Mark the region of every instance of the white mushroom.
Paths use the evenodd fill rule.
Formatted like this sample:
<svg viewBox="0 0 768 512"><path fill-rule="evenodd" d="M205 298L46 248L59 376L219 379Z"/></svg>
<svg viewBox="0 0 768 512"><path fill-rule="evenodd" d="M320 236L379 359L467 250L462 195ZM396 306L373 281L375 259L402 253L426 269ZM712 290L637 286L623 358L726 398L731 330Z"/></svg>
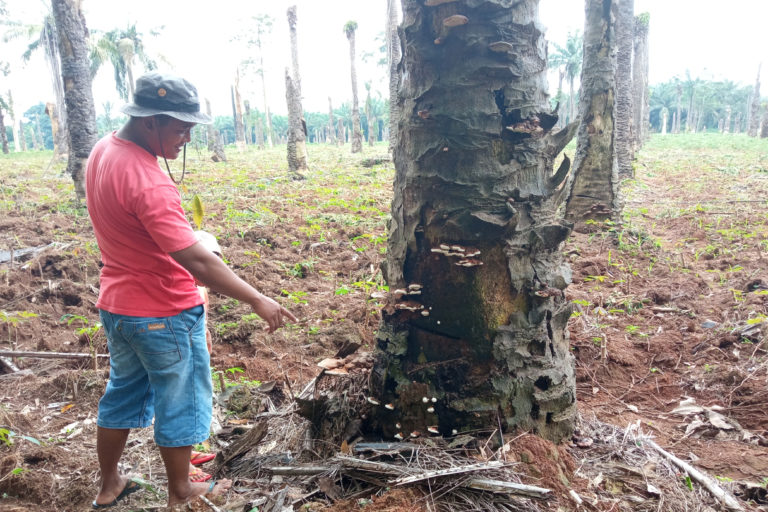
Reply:
<svg viewBox="0 0 768 512"><path fill-rule="evenodd" d="M438 434L440 433L437 426L431 426L427 427L427 429L430 433L434 434Z"/></svg>
<svg viewBox="0 0 768 512"><path fill-rule="evenodd" d="M380 405L380 402L374 398L372 397L367 397L367 401L372 404L375 405Z"/></svg>

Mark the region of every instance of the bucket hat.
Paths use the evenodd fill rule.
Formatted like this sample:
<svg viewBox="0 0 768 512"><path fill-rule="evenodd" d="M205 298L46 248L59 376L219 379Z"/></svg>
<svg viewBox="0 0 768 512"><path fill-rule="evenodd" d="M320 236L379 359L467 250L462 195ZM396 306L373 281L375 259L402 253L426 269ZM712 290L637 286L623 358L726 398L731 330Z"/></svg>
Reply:
<svg viewBox="0 0 768 512"><path fill-rule="evenodd" d="M210 116L200 111L200 103L197 90L190 82L182 78L171 74L158 72L149 72L137 78L133 102L125 105L121 109L123 113L135 117L146 117L163 114L185 122L205 124L209 124L213 121Z"/></svg>

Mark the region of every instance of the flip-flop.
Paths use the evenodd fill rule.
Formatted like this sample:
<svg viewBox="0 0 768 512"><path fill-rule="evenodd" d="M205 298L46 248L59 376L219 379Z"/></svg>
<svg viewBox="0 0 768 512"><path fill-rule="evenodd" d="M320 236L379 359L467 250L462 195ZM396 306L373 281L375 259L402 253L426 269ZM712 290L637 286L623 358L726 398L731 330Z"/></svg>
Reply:
<svg viewBox="0 0 768 512"><path fill-rule="evenodd" d="M133 493L139 491L142 487L140 484L132 479L129 479L125 486L119 495L111 502L104 504L99 504L94 500L92 503L92 509L103 509L112 507L117 505L119 501L123 499Z"/></svg>
<svg viewBox="0 0 768 512"><path fill-rule="evenodd" d="M215 453L205 453L196 451L192 451L190 459L191 464L197 466L215 459L216 455Z"/></svg>
<svg viewBox="0 0 768 512"><path fill-rule="evenodd" d="M212 475L207 473L202 470L198 468L193 468L195 469L189 472L189 479L191 482L198 483L207 481L211 479Z"/></svg>

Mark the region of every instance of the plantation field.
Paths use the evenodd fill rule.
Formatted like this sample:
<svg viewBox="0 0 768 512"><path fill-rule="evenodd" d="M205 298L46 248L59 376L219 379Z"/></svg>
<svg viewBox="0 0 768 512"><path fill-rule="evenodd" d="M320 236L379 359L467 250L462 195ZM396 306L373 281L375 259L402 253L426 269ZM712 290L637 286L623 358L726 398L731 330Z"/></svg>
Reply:
<svg viewBox="0 0 768 512"><path fill-rule="evenodd" d="M623 223L591 223L586 233L574 233L562 250L574 273L566 294L575 309L568 328L576 366L581 426L569 446L538 451L520 441L511 456L531 484L558 487L559 493L540 510L576 510L566 490L575 489L591 510L709 510L716 502L682 474L665 475L644 466L617 475L601 469L616 445L616 436L605 435L607 425L652 435L658 444L703 470L738 497L743 508L758 510L768 479L768 142L734 134L654 135L637 156L635 179L625 184ZM387 290L378 266L386 257L386 234L394 171L383 144L351 156L348 147L309 145L310 168L305 180L290 180L283 147L263 151L227 149L228 163L212 163L205 152L190 148L181 198L192 222L192 198L198 194L205 208L202 228L218 236L226 261L237 274L290 309L300 320L272 334L242 303L212 294L209 323L213 336L212 374L217 390L275 382L274 405L289 402L320 371L316 364L349 344L361 344L354 372L365 372ZM85 208L75 203L72 183L48 152L0 155L0 350L90 353L107 353L95 306L98 291L99 254ZM57 359L16 358L19 372L0 374L0 510L87 510L97 490L94 415L109 372L105 358ZM123 459L126 471L143 476L154 490L164 490L163 468L148 432L134 434ZM428 501L390 494L386 510L427 510ZM222 427L248 424L248 411L217 406ZM157 510L165 498L147 491L123 510ZM562 479L539 471L554 452L563 455ZM323 497L310 510L360 510L356 500L332 504ZM225 510L248 510L235 491L221 507ZM179 161L169 163L179 176Z"/></svg>

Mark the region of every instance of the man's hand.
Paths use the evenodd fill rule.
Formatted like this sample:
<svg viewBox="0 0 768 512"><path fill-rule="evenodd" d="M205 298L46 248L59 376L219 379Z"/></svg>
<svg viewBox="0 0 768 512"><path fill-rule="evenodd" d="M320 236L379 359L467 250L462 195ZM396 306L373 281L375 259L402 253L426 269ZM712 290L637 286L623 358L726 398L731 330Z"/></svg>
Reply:
<svg viewBox="0 0 768 512"><path fill-rule="evenodd" d="M267 332L271 333L284 326L286 319L292 320L294 323L299 321L292 313L272 299L262 295L259 301L251 303L252 308L255 313L268 323L268 327Z"/></svg>

